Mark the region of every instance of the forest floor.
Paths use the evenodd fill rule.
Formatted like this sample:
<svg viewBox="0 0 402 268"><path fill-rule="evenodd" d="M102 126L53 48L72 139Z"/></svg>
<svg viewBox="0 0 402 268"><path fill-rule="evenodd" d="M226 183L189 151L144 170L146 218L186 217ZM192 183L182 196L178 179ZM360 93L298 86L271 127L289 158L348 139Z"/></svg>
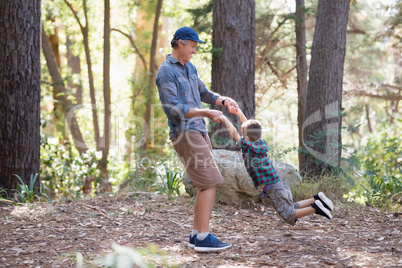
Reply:
<svg viewBox="0 0 402 268"><path fill-rule="evenodd" d="M198 253L187 247L189 233L192 228L192 202L190 197L170 197L149 193L137 193L135 194L122 194L111 197L101 197L68 202L43 203L15 206L0 203L0 267L100 267L96 262L112 252L116 255L135 257L136 251L142 255L141 259L153 267L402 267L402 215L382 212L376 209L348 203L335 203L332 221L320 216L314 215L300 219L295 226L286 225L277 216L271 207L260 204L239 207L216 204L211 221L211 230L220 240L234 244L230 249L217 253ZM113 243L125 248L112 249ZM76 264L83 256L83 266Z"/></svg>

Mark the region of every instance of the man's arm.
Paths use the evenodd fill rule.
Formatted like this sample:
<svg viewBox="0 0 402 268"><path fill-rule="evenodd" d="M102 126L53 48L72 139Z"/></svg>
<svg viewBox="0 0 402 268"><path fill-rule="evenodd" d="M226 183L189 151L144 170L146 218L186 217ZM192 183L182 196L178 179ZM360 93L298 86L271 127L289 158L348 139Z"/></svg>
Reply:
<svg viewBox="0 0 402 268"><path fill-rule="evenodd" d="M237 143L241 138L241 137L234 126L233 125L226 117L222 115L223 119L224 122L226 127L230 134L235 140Z"/></svg>

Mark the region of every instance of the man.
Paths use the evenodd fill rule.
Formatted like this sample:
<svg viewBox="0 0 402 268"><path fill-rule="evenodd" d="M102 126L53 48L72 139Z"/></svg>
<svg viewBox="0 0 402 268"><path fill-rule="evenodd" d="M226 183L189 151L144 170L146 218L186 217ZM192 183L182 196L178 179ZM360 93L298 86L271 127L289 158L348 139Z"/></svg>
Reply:
<svg viewBox="0 0 402 268"><path fill-rule="evenodd" d="M238 108L238 104L234 100L209 91L198 76L196 68L190 61L199 43L206 43L200 40L196 31L188 27L182 27L177 30L171 42L172 53L167 55L165 60L159 69L156 78L156 83L163 109L167 117L170 130L170 138L176 151L184 165L191 180L197 189L194 207L194 220L193 229L189 239L189 247L202 252L222 250L231 247L231 244L222 242L209 233L209 223L215 199L217 185L223 181L220 173L213 159L212 148L206 129L204 117L208 118L216 123L220 122L224 123L221 110L203 109L201 102Z"/></svg>

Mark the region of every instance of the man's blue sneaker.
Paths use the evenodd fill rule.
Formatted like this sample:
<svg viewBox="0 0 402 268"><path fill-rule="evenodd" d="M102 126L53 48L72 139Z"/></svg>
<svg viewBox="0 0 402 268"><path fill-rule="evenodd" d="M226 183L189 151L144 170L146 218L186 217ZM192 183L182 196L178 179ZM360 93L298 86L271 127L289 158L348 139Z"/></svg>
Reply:
<svg viewBox="0 0 402 268"><path fill-rule="evenodd" d="M195 251L204 252L217 251L226 249L232 246L228 243L224 243L220 241L215 237L211 234L208 234L208 235L205 239L201 240L200 241L197 237L195 240L195 248L194 246Z"/></svg>
<svg viewBox="0 0 402 268"><path fill-rule="evenodd" d="M193 248L195 247L195 243L197 235L191 236L191 235L190 233L188 245L189 248Z"/></svg>

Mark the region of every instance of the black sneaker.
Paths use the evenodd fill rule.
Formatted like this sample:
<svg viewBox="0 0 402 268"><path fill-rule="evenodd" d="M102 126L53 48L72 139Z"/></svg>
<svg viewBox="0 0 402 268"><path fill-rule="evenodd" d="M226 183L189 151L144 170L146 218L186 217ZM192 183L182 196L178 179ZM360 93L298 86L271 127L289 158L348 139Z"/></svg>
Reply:
<svg viewBox="0 0 402 268"><path fill-rule="evenodd" d="M332 219L332 216L330 212L323 204L320 200L316 200L311 206L316 210L315 214L317 214L329 218L327 219Z"/></svg>
<svg viewBox="0 0 402 268"><path fill-rule="evenodd" d="M321 201L322 203L325 207L325 208L331 210L329 211L333 211L333 205L332 201L328 198L326 196L323 192L319 192L318 194L314 195L314 199L317 200Z"/></svg>
<svg viewBox="0 0 402 268"><path fill-rule="evenodd" d="M188 247L193 249L195 246L195 242L197 235L191 236L191 233L189 237Z"/></svg>
<svg viewBox="0 0 402 268"><path fill-rule="evenodd" d="M194 246L195 251L204 252L217 251L226 249L232 246L228 243L224 243L220 241L215 237L211 234L208 234L208 235L205 239L201 240L200 241L197 237L195 240L195 248Z"/></svg>

